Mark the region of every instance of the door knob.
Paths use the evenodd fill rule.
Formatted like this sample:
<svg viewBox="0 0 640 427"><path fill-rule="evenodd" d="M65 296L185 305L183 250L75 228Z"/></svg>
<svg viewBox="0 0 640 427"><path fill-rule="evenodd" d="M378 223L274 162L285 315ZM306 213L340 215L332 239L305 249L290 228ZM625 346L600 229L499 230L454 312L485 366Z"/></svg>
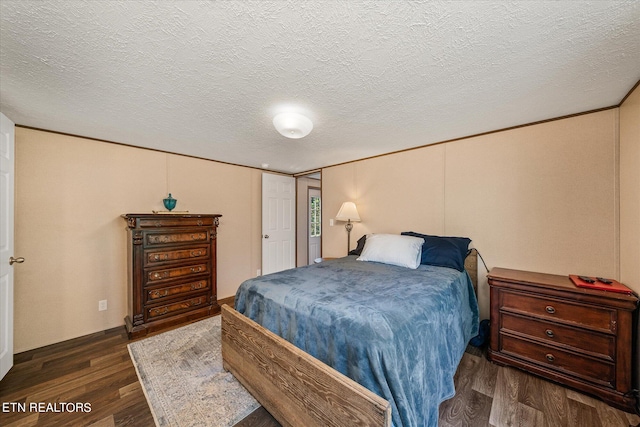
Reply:
<svg viewBox="0 0 640 427"><path fill-rule="evenodd" d="M264 235L264 238L267 239L269 238L269 235Z"/></svg>
<svg viewBox="0 0 640 427"><path fill-rule="evenodd" d="M24 257L13 258L15 257L10 257L9 262L10 265L12 265L15 263L22 263L26 260L25 259Z"/></svg>

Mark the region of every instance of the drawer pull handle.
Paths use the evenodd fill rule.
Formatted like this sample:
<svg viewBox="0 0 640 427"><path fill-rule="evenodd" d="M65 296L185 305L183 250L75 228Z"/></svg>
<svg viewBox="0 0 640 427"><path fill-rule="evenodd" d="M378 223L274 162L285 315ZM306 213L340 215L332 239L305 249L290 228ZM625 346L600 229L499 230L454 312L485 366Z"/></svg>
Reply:
<svg viewBox="0 0 640 427"><path fill-rule="evenodd" d="M152 274L150 274L150 279L152 280L156 280L165 279L169 277L169 272L165 271L163 272L156 272Z"/></svg>
<svg viewBox="0 0 640 427"><path fill-rule="evenodd" d="M551 363L555 361L555 357L552 354L548 353L550 354L546 354L546 356L545 356L548 362L552 362Z"/></svg>
<svg viewBox="0 0 640 427"><path fill-rule="evenodd" d="M554 307L552 306L546 306L546 309L545 307L546 312L550 314L554 314L556 311Z"/></svg>
<svg viewBox="0 0 640 427"><path fill-rule="evenodd" d="M156 309L152 310L152 311L154 315L163 315L168 313L169 312L169 308L167 307L162 308L164 309Z"/></svg>
<svg viewBox="0 0 640 427"><path fill-rule="evenodd" d="M203 225L203 221L202 220L198 220L197 223L198 226L202 226Z"/></svg>
<svg viewBox="0 0 640 427"><path fill-rule="evenodd" d="M165 289L166 290L160 291L156 290L150 292L150 296L153 298L158 298L167 296L169 293L169 291Z"/></svg>
<svg viewBox="0 0 640 427"><path fill-rule="evenodd" d="M191 290L201 289L203 287L203 283L201 282L197 282L199 283L193 284L191 286Z"/></svg>
<svg viewBox="0 0 640 427"><path fill-rule="evenodd" d="M548 337L553 338L554 336L554 332L552 330L548 329L545 332Z"/></svg>
<svg viewBox="0 0 640 427"><path fill-rule="evenodd" d="M202 271L202 267L196 267L198 268L192 267L191 270L191 272L200 272Z"/></svg>

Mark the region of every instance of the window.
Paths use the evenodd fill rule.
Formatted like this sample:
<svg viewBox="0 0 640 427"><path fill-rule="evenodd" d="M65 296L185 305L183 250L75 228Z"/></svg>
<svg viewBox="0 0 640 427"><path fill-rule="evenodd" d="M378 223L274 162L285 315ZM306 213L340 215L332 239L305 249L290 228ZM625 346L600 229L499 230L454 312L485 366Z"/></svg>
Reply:
<svg viewBox="0 0 640 427"><path fill-rule="evenodd" d="M321 237L321 201L320 197L314 196L310 196L310 210L309 208L310 215L310 222L309 220L310 228L310 237Z"/></svg>

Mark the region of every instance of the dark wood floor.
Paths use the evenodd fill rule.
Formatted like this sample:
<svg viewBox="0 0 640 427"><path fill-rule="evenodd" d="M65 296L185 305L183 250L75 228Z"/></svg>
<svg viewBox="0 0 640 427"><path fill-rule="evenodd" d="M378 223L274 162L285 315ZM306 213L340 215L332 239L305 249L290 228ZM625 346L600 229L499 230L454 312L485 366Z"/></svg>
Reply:
<svg viewBox="0 0 640 427"><path fill-rule="evenodd" d="M153 426L154 422L127 349L128 339L124 326L18 354L14 358L14 366L0 383L0 400L3 404L0 419L0 426ZM90 412L41 412L29 410L31 403L70 403L90 403ZM16 410L5 413L6 403L23 403L27 412ZM61 411L61 406L44 409Z"/></svg>
<svg viewBox="0 0 640 427"><path fill-rule="evenodd" d="M155 425L127 349L128 340L123 326L117 328L15 355L14 366L0 384L0 426L92 426L96 427L119 426L147 427ZM463 358L455 378L457 395L440 406L440 427L463 426L491 426L594 427L635 426L640 424L640 417L617 410L600 401L511 368L503 368L488 362L482 353L470 348ZM275 427L279 425L262 408L240 423L237 427ZM61 403L90 403L90 412L58 412L64 407ZM30 403L58 404L47 408L50 412L29 412ZM25 404L26 412L19 411L19 404Z"/></svg>

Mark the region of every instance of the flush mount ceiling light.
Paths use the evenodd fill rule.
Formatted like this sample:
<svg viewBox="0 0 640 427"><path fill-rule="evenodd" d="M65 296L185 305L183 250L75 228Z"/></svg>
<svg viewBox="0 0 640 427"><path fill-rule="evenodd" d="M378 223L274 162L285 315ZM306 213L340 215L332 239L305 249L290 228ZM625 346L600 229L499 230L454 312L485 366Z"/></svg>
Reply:
<svg viewBox="0 0 640 427"><path fill-rule="evenodd" d="M289 112L290 113L281 113L276 115L273 120L274 127L278 130L279 133L288 138L297 139L304 137L310 133L313 128L313 124L311 120L302 114Z"/></svg>

